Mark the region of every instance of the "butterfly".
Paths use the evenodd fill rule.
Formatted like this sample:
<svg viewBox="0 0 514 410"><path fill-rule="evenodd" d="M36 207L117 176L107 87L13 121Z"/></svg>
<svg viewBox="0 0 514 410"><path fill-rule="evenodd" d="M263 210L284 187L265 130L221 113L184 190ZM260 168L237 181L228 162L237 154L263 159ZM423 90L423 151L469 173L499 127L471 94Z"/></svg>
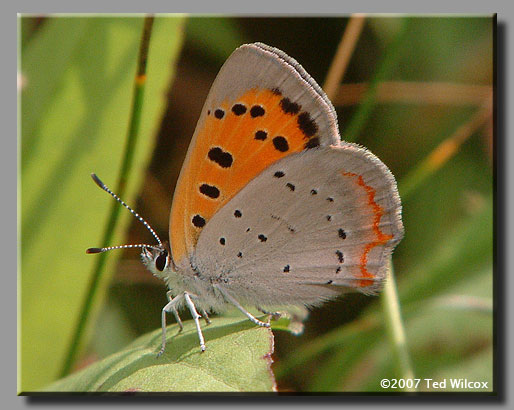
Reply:
<svg viewBox="0 0 514 410"><path fill-rule="evenodd" d="M110 193L143 222L156 238L158 245L127 245L105 248L89 248L89 254L124 247L142 247L142 261L152 273L168 285L168 302L162 310L162 344L159 355L164 352L166 343L166 313L172 313L182 329L178 311L185 306L189 309L196 325L201 351L206 349L199 319L202 315L208 320L208 311L221 312L232 304L257 325L269 327L270 323L261 321L244 307L255 307L264 313L272 306L317 306L350 290L370 294L378 293L386 276L390 255L403 236L400 201L394 176L380 160L365 148L355 144L341 141L335 109L321 88L297 62L280 50L261 43L244 44L235 50L222 67L213 84L203 108L175 189L170 216L169 245L162 242L150 226L94 176L95 182Z"/></svg>

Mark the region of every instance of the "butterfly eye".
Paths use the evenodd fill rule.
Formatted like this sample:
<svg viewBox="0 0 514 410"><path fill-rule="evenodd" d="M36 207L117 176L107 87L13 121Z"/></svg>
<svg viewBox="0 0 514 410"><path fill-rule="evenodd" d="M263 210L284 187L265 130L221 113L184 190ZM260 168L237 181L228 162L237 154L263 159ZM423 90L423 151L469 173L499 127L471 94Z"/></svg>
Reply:
<svg viewBox="0 0 514 410"><path fill-rule="evenodd" d="M155 263L156 269L162 272L166 266L167 258L167 253L168 252L164 251L156 258Z"/></svg>

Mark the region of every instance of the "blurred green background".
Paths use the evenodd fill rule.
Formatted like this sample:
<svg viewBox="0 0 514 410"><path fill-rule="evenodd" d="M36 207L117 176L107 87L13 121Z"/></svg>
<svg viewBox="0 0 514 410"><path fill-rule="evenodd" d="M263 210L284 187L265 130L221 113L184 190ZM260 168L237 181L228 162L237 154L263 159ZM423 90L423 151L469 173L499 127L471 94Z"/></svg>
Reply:
<svg viewBox="0 0 514 410"><path fill-rule="evenodd" d="M367 18L343 81L346 85L376 81L391 83L392 87L369 97L369 111L354 140L372 150L391 170L399 182L406 236L395 251L393 260L414 374L421 379L465 378L471 381L488 381L492 390L493 360L493 214L492 117L470 131L457 152L426 178L417 178L415 172L434 149L471 121L493 88L493 17L373 17ZM112 200L91 183L89 172L95 172L109 185L115 185L127 130L142 18L54 17L23 16L19 20L20 69L18 79L20 106L21 243L19 281L19 391L35 391L58 378L94 264L94 256L84 254L87 247L99 246ZM227 57L240 44L258 41L280 48L300 63L322 85L349 17L243 18L169 16L156 19L151 45L141 134L125 200L147 219L162 238L167 238L169 212L174 186L202 106L216 74ZM275 331L274 368L279 391L381 391L380 379L400 377L385 331L379 298L352 294L312 311L301 336ZM166 301L164 285L143 269L137 250L112 252L108 266L77 368L120 350L136 337L160 327L160 310ZM335 103L342 136L361 111L353 88L343 88ZM124 211L114 244L152 241L145 228ZM417 86L407 99L406 83ZM429 94L435 84L445 91Z"/></svg>

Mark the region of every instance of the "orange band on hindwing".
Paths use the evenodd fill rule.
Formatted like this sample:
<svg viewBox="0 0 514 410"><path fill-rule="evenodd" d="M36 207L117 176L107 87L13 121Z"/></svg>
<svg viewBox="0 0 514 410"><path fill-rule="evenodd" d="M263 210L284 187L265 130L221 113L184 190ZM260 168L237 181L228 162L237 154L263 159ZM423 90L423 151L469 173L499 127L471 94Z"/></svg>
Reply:
<svg viewBox="0 0 514 410"><path fill-rule="evenodd" d="M371 207L373 214L373 219L372 228L375 239L365 245L360 260L360 272L363 278L373 278L374 276L367 268L368 256L370 252L374 247L385 244L389 240L393 238L393 235L384 234L379 228L380 222L384 212L382 207L375 201L376 190L372 187L366 184L362 176L351 172L342 172L342 175L354 178L356 183L365 190L367 199L367 205ZM358 283L360 287L364 287L372 285L374 282L370 280L362 280Z"/></svg>
<svg viewBox="0 0 514 410"><path fill-rule="evenodd" d="M202 229L212 216L254 178L273 163L293 153L318 146L320 141L317 136L318 126L309 113L302 110L301 106L291 101L278 90L259 89L255 88L247 91L234 101L225 101L216 106L207 107L206 115L202 128L197 131L196 140L188 160L184 167L175 191L170 222L170 235L173 259L177 262L192 252Z"/></svg>

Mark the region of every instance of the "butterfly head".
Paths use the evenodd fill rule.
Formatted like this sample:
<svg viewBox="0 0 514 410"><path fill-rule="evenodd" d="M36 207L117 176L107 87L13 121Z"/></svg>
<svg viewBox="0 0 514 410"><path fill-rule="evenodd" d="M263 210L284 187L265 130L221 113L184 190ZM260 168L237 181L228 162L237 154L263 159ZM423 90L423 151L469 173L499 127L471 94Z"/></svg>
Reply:
<svg viewBox="0 0 514 410"><path fill-rule="evenodd" d="M142 247L141 257L143 263L154 275L159 277L166 276L165 273L172 269L173 271L173 264L167 244L163 244L155 246L146 245Z"/></svg>

